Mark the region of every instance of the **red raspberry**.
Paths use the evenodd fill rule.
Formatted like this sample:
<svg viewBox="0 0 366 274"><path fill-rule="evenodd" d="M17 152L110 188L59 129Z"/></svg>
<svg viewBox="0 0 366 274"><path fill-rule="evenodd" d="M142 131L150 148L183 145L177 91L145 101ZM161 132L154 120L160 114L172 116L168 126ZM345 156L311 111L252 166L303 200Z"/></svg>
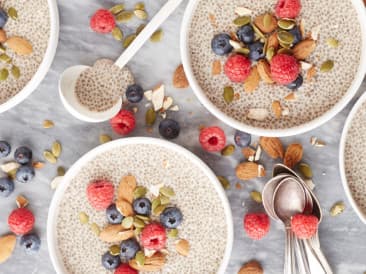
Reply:
<svg viewBox="0 0 366 274"><path fill-rule="evenodd" d="M138 274L138 272L134 269L129 266L129 264L122 264L116 269L115 270L114 274Z"/></svg>
<svg viewBox="0 0 366 274"><path fill-rule="evenodd" d="M114 187L112 183L108 181L100 180L101 181L96 181L89 184L87 188L87 194L88 200L92 207L97 210L104 210L112 203L114 195Z"/></svg>
<svg viewBox="0 0 366 274"><path fill-rule="evenodd" d="M122 135L126 135L130 133L134 130L136 123L135 117L134 117L133 113L127 110L121 110L117 115L110 120L110 123L114 131L118 134Z"/></svg>
<svg viewBox="0 0 366 274"><path fill-rule="evenodd" d="M301 4L300 0L279 0L275 8L275 10L277 17L282 18L295 18L300 14L301 8L302 7Z"/></svg>
<svg viewBox="0 0 366 274"><path fill-rule="evenodd" d="M251 67L251 63L249 59L242 55L236 54L238 55L234 55L230 56L226 62L224 69L226 75L231 81L236 82L244 82L249 75L250 73Z"/></svg>
<svg viewBox="0 0 366 274"><path fill-rule="evenodd" d="M290 84L291 83L296 80L300 72L300 67L298 62L296 58L292 56L284 54L279 54L275 56L274 56L271 61L271 75L273 80L279 84L284 85Z"/></svg>
<svg viewBox="0 0 366 274"><path fill-rule="evenodd" d="M160 250L164 248L165 247L167 238L165 228L161 225L157 223L153 223L148 225L142 230L140 238L141 245L145 248L147 248L153 250Z"/></svg>
<svg viewBox="0 0 366 274"><path fill-rule="evenodd" d="M292 230L299 239L308 239L310 238L317 232L319 220L316 216L310 215L296 214L298 215L293 216L291 222L291 228Z"/></svg>
<svg viewBox="0 0 366 274"><path fill-rule="evenodd" d="M221 128L217 127L209 127L201 130L199 138L199 141L201 145L206 151L213 152L218 152L222 150L225 147L226 143L226 137L224 132Z"/></svg>
<svg viewBox="0 0 366 274"><path fill-rule="evenodd" d="M244 228L247 234L251 239L255 240L259 240L263 238L269 231L270 227L270 222L269 218L266 214L262 213L249 213L251 214L247 214L244 218Z"/></svg>
<svg viewBox="0 0 366 274"><path fill-rule="evenodd" d="M103 9L99 9L92 17L90 21L90 26L95 32L102 33L109 33L115 28L116 24L115 19L113 15L109 10Z"/></svg>
<svg viewBox="0 0 366 274"><path fill-rule="evenodd" d="M33 228L35 220L34 216L32 212L26 208L19 208L12 211L8 218L8 223L10 230L14 233L18 235L22 235L27 233L31 231Z"/></svg>

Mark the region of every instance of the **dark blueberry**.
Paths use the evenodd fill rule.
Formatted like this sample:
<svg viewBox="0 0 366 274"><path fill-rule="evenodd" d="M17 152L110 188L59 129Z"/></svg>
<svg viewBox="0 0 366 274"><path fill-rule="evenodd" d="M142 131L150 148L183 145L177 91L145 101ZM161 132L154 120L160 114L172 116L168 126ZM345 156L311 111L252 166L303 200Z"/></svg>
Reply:
<svg viewBox="0 0 366 274"><path fill-rule="evenodd" d="M134 199L133 206L134 210L136 214L140 215L149 216L151 212L151 203L149 199L145 198L139 198L135 200Z"/></svg>
<svg viewBox="0 0 366 274"><path fill-rule="evenodd" d="M7 22L8 18L8 16L6 12L2 9L0 7L0 28L3 28Z"/></svg>
<svg viewBox="0 0 366 274"><path fill-rule="evenodd" d="M11 147L9 143L5 141L0 141L0 158L4 158L8 156L9 155L11 151Z"/></svg>
<svg viewBox="0 0 366 274"><path fill-rule="evenodd" d="M106 269L111 270L115 269L121 264L121 260L119 256L118 255L116 256L111 255L109 251L102 255L102 264Z"/></svg>
<svg viewBox="0 0 366 274"><path fill-rule="evenodd" d="M7 178L0 178L0 196L4 197L8 197L14 190L14 183L11 179Z"/></svg>
<svg viewBox="0 0 366 274"><path fill-rule="evenodd" d="M249 58L254 61L257 61L265 57L264 47L264 43L258 42L256 42L249 45L250 54L249 52Z"/></svg>
<svg viewBox="0 0 366 274"><path fill-rule="evenodd" d="M234 139L234 140L237 146L242 147L248 147L251 143L251 135L245 132L243 132L238 130L235 132Z"/></svg>
<svg viewBox="0 0 366 274"><path fill-rule="evenodd" d="M136 254L140 249L140 246L138 242L133 238L126 240L121 242L120 251L120 255L121 257L124 262L128 261L134 258Z"/></svg>
<svg viewBox="0 0 366 274"><path fill-rule="evenodd" d="M113 203L106 209L106 213L107 219L110 224L120 224L122 221L124 217L123 216L117 209L115 204Z"/></svg>
<svg viewBox="0 0 366 274"><path fill-rule="evenodd" d="M170 119L165 119L161 121L159 125L159 131L160 135L166 139L173 139L177 138L180 132L180 128L179 123L174 120Z"/></svg>
<svg viewBox="0 0 366 274"><path fill-rule="evenodd" d="M294 36L294 40L293 45L295 45L299 43L301 40L302 42L302 37L301 33L300 28L296 26L297 27L295 27L292 29L288 31Z"/></svg>
<svg viewBox="0 0 366 274"><path fill-rule="evenodd" d="M144 92L141 86L137 85L138 84L133 84L128 87L126 93L127 100L132 103L136 103L140 102L143 98L144 94Z"/></svg>
<svg viewBox="0 0 366 274"><path fill-rule="evenodd" d="M171 207L167 208L161 213L160 218L160 222L165 228L174 229L178 227L182 222L183 221L183 217L182 213L179 208L174 207Z"/></svg>
<svg viewBox="0 0 366 274"><path fill-rule="evenodd" d="M252 26L248 24L243 26L237 31L237 35L239 39L239 40L246 44L249 44L254 42L255 36L254 30Z"/></svg>
<svg viewBox="0 0 366 274"><path fill-rule="evenodd" d="M223 33L217 35L212 39L211 46L214 53L221 56L225 55L229 53L233 50L233 48L230 44L230 39L231 39L230 35L226 34L227 33Z"/></svg>
<svg viewBox="0 0 366 274"><path fill-rule="evenodd" d="M35 175L35 171L33 167L32 166L24 165L25 166L20 166L15 175L17 182L23 183L27 183L31 181L34 177Z"/></svg>
<svg viewBox="0 0 366 274"><path fill-rule="evenodd" d="M32 234L27 234L22 236L20 240L20 244L26 253L31 254L35 253L40 249L41 241L37 234L31 233Z"/></svg>
<svg viewBox="0 0 366 274"><path fill-rule="evenodd" d="M14 154L14 157L17 163L18 162L20 164L25 164L29 163L32 159L32 151L27 147L24 146L22 147L17 148Z"/></svg>
<svg viewBox="0 0 366 274"><path fill-rule="evenodd" d="M303 83L303 79L302 75L299 75L295 81L287 85L287 89L288 88L292 90L295 90L301 87Z"/></svg>

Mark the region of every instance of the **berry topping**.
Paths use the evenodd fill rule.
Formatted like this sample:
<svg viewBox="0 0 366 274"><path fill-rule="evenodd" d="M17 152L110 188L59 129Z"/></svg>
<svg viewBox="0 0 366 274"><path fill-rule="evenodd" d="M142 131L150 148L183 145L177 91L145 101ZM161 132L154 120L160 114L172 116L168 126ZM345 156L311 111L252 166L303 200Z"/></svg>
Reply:
<svg viewBox="0 0 366 274"><path fill-rule="evenodd" d="M106 181L100 180L102 181L97 181L89 184L87 188L87 194L88 200L90 204L94 209L99 210L104 210L110 206L113 200L114 192L114 187L112 183L108 181Z"/></svg>
<svg viewBox="0 0 366 274"><path fill-rule="evenodd" d="M6 178L0 178L0 196L4 197L8 197L14 190L14 182L8 178L4 177Z"/></svg>
<svg viewBox="0 0 366 274"><path fill-rule="evenodd" d="M116 256L111 255L109 251L102 255L101 261L102 259L102 264L106 269L111 270L115 269L121 264L121 260L119 256L118 255Z"/></svg>
<svg viewBox="0 0 366 274"><path fill-rule="evenodd" d="M140 215L149 216L151 212L151 201L146 198L137 198L133 203L133 208L136 214Z"/></svg>
<svg viewBox="0 0 366 274"><path fill-rule="evenodd" d="M254 240L259 240L263 238L269 231L270 227L270 222L269 218L266 214L262 213L249 213L251 214L247 214L244 218L244 228L248 236L249 237Z"/></svg>
<svg viewBox="0 0 366 274"><path fill-rule="evenodd" d="M179 123L174 120L170 119L165 119L161 121L159 125L159 131L160 135L166 139L174 139L178 137L180 132L180 127Z"/></svg>
<svg viewBox="0 0 366 274"><path fill-rule="evenodd" d="M126 262L134 258L136 254L140 249L139 243L133 238L126 240L121 242L120 251L120 255L123 262Z"/></svg>
<svg viewBox="0 0 366 274"><path fill-rule="evenodd" d="M264 45L265 44L260 42L256 42L254 43L249 45L249 51L250 49L249 56L250 60L255 61L257 61L265 57Z"/></svg>
<svg viewBox="0 0 366 274"><path fill-rule="evenodd" d="M0 158L4 158L8 156L9 155L11 151L11 147L9 143L5 141L0 141Z"/></svg>
<svg viewBox="0 0 366 274"><path fill-rule="evenodd" d="M235 144L240 147L248 147L251 143L251 135L247 133L243 132L237 130L235 133L234 138Z"/></svg>
<svg viewBox="0 0 366 274"><path fill-rule="evenodd" d="M250 60L246 57L242 55L238 54L229 57L225 64L224 70L226 75L231 81L236 82L244 82L249 75L250 73L251 68L251 64Z"/></svg>
<svg viewBox="0 0 366 274"><path fill-rule="evenodd" d="M165 228L161 225L157 223L151 223L153 224L149 224L142 230L140 238L141 244L144 248L145 248L153 250L160 250L164 248L165 247L167 238Z"/></svg>
<svg viewBox="0 0 366 274"><path fill-rule="evenodd" d="M174 229L176 228L182 223L183 219L183 215L179 208L175 207L168 207L161 213L160 218L160 223L166 228L170 229Z"/></svg>
<svg viewBox="0 0 366 274"><path fill-rule="evenodd" d="M20 245L26 253L31 254L35 253L40 250L41 241L38 235L31 233L32 234L27 234L22 236L20 240Z"/></svg>
<svg viewBox="0 0 366 274"><path fill-rule="evenodd" d="M35 171L33 167L31 166L25 165L21 167L20 166L15 175L17 183L18 182L23 183L27 183L31 181L34 177L35 175Z"/></svg>
<svg viewBox="0 0 366 274"><path fill-rule="evenodd" d="M144 93L144 92L141 86L136 84L135 84L128 86L128 87L126 91L126 96L128 101L132 103L138 103L143 99Z"/></svg>
<svg viewBox="0 0 366 274"><path fill-rule="evenodd" d="M121 110L115 117L110 120L110 123L114 131L118 134L122 135L126 135L130 133L134 130L136 123L133 113L127 110Z"/></svg>
<svg viewBox="0 0 366 274"><path fill-rule="evenodd" d="M14 154L15 161L19 163L20 164L28 164L32 159L32 151L27 147L24 146L22 147L17 148Z"/></svg>
<svg viewBox="0 0 366 274"><path fill-rule="evenodd" d="M120 224L122 221L124 217L123 216L117 209L115 204L113 203L106 209L106 213L107 219L110 224Z"/></svg>
<svg viewBox="0 0 366 274"><path fill-rule="evenodd" d="M277 17L282 18L295 18L300 14L301 8L301 4L300 0L279 0L277 4L276 5L275 10Z"/></svg>
<svg viewBox="0 0 366 274"><path fill-rule="evenodd" d="M129 264L122 264L116 269L115 270L114 274L138 274L138 272L134 269L129 266Z"/></svg>
<svg viewBox="0 0 366 274"><path fill-rule="evenodd" d="M291 222L291 228L294 233L298 238L303 239L308 239L312 237L317 231L319 222L318 218L312 215L308 215L298 214L294 216L293 215Z"/></svg>
<svg viewBox="0 0 366 274"><path fill-rule="evenodd" d="M237 31L237 35L239 39L239 40L246 44L250 44L250 43L254 42L255 36L254 30L252 26L249 24L243 26Z"/></svg>
<svg viewBox="0 0 366 274"><path fill-rule="evenodd" d="M288 88L292 90L295 90L301 87L303 83L303 79L302 75L299 75L294 82L291 83L287 85L287 89Z"/></svg>
<svg viewBox="0 0 366 274"><path fill-rule="evenodd" d="M273 80L279 84L286 85L290 84L291 83L296 80L298 76L300 71L300 67L298 62L295 57L289 55L283 54L279 54L275 56L274 56L271 61L271 75Z"/></svg>
<svg viewBox="0 0 366 274"><path fill-rule="evenodd" d="M201 130L199 138L199 141L203 149L210 152L218 152L222 150L225 147L226 143L226 137L224 132L221 128L217 127L209 127Z"/></svg>
<svg viewBox="0 0 366 274"><path fill-rule="evenodd" d="M11 231L16 234L19 235L25 234L31 231L33 227L35 220L34 216L32 212L26 208L19 208L12 211L8 218L8 224Z"/></svg>
<svg viewBox="0 0 366 274"><path fill-rule="evenodd" d="M0 28L3 28L7 22L8 18L8 16L6 12L2 9L0 7Z"/></svg>
<svg viewBox="0 0 366 274"><path fill-rule="evenodd" d="M230 35L226 34L227 33L223 33L215 36L214 37L212 40L211 45L213 52L218 55L221 56L225 55L229 53L233 50L233 48L230 44L230 39L231 39Z"/></svg>
<svg viewBox="0 0 366 274"><path fill-rule="evenodd" d="M100 9L93 15L90 21L90 26L95 32L102 33L110 33L115 28L116 24L115 19L112 13L108 10L104 9Z"/></svg>

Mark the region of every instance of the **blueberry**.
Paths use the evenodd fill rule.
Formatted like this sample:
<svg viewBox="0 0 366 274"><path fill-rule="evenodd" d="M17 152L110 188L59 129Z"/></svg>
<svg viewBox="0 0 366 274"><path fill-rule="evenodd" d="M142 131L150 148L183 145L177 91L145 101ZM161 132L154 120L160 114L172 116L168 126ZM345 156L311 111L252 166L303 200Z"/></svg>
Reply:
<svg viewBox="0 0 366 274"><path fill-rule="evenodd" d="M302 42L302 37L301 33L300 28L296 26L297 27L292 28L294 29L289 30L289 34L290 33L294 36L294 40L293 45L295 45L299 43L301 40Z"/></svg>
<svg viewBox="0 0 366 274"><path fill-rule="evenodd" d="M252 26L248 24L243 26L237 31L237 35L239 39L239 40L246 44L249 44L254 42L255 36L254 30Z"/></svg>
<svg viewBox="0 0 366 274"><path fill-rule="evenodd" d="M258 42L256 42L249 45L250 54L249 52L249 58L254 61L257 61L265 57L264 47L264 43Z"/></svg>
<svg viewBox="0 0 366 274"><path fill-rule="evenodd" d="M251 143L251 135L245 132L243 132L238 130L235 132L234 139L234 140L237 146L242 147L248 147Z"/></svg>
<svg viewBox="0 0 366 274"><path fill-rule="evenodd" d="M4 197L8 197L14 190L14 182L8 178L0 178L0 196Z"/></svg>
<svg viewBox="0 0 366 274"><path fill-rule="evenodd" d="M138 84L133 84L128 87L126 93L127 100L132 103L136 103L140 102L143 98L144 94L144 92L141 86L137 85Z"/></svg>
<svg viewBox="0 0 366 274"><path fill-rule="evenodd" d="M173 207L168 207L161 213L160 217L160 221L163 226L169 229L173 229L178 227L182 222L183 221L183 217L182 213L179 208Z"/></svg>
<svg viewBox="0 0 366 274"><path fill-rule="evenodd" d="M120 224L122 221L124 217L123 216L117 209L115 204L113 203L106 209L106 213L107 219L110 224Z"/></svg>
<svg viewBox="0 0 366 274"><path fill-rule="evenodd" d="M136 254L140 249L140 246L136 239L132 238L121 242L120 251L120 255L122 259L122 261L128 261L134 258Z"/></svg>
<svg viewBox="0 0 366 274"><path fill-rule="evenodd" d="M149 199L145 198L139 198L135 200L134 200L133 204L133 208L136 214L140 215L149 216L151 212L151 203Z"/></svg>
<svg viewBox="0 0 366 274"><path fill-rule="evenodd" d="M230 42L229 42L231 38L230 35L226 34L227 33L223 33L215 36L214 37L212 40L211 45L213 52L218 55L221 56L225 55L229 53L233 50L233 48L230 44Z"/></svg>
<svg viewBox="0 0 366 274"><path fill-rule="evenodd" d="M27 147L24 146L22 147L17 148L14 154L14 157L17 163L18 162L20 164L25 164L29 163L32 159L32 151Z"/></svg>
<svg viewBox="0 0 366 274"><path fill-rule="evenodd" d="M8 16L6 12L2 9L0 7L0 28L3 28L7 22L8 18Z"/></svg>
<svg viewBox="0 0 366 274"><path fill-rule="evenodd" d="M179 123L174 120L170 119L165 119L161 121L159 125L159 131L160 135L166 139L173 139L177 138L180 132L180 128Z"/></svg>
<svg viewBox="0 0 366 274"><path fill-rule="evenodd" d="M121 260L119 256L118 255L116 256L111 255L109 251L102 255L102 264L106 269L111 270L115 269L121 264Z"/></svg>
<svg viewBox="0 0 366 274"><path fill-rule="evenodd" d="M20 240L20 244L26 253L31 254L35 253L36 252L40 249L41 242L39 236L33 233L29 234L27 234L22 236Z"/></svg>
<svg viewBox="0 0 366 274"><path fill-rule="evenodd" d="M292 90L295 90L301 87L303 83L303 79L302 75L299 75L295 81L287 85L287 89L288 88Z"/></svg>
<svg viewBox="0 0 366 274"><path fill-rule="evenodd" d="M5 141L0 141L0 158L4 158L8 156L9 155L11 151L11 147L9 143Z"/></svg>
<svg viewBox="0 0 366 274"><path fill-rule="evenodd" d="M19 167L15 175L17 181L21 183L27 183L31 181L34 177L35 175L35 171L33 167L31 166L26 165Z"/></svg>

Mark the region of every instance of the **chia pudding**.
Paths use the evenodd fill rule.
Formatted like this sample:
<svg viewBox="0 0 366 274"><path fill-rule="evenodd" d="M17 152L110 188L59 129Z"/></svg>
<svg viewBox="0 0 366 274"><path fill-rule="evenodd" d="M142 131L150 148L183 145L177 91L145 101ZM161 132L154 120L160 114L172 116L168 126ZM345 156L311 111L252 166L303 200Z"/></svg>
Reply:
<svg viewBox="0 0 366 274"><path fill-rule="evenodd" d="M16 95L23 89L36 73L44 57L48 44L50 36L50 28L51 26L48 0L8 0L6 1L0 1L0 7L5 10L7 10L11 7L15 8L18 14L18 18L15 20L9 18L4 28L8 37L17 36L24 38L30 42L33 48L33 52L29 55L25 56L17 55L11 50L7 50L6 53L12 59L12 63L20 69L20 78L16 79L10 75L6 80L0 82L0 104L3 104ZM6 68L10 71L12 65L1 63L0 68Z"/></svg>
<svg viewBox="0 0 366 274"><path fill-rule="evenodd" d="M56 228L57 246L64 266L68 273L112 273L104 268L101 263L101 255L107 250L110 245L101 241L91 230L90 225L80 224L79 213L84 211L89 217L89 224L94 222L101 227L107 225L105 211L97 211L87 202L86 188L90 182L101 179L107 180L114 183L116 189L122 177L128 174L135 176L139 186L149 187L161 183L174 189L176 196L171 200L172 204L177 206L183 212L183 221L179 228L179 238L188 239L191 247L188 257L183 257L177 253L174 246L176 239L169 239L166 247L168 251L167 262L162 270L154 273L217 273L224 255L228 239L228 231L223 203L217 192L204 172L185 156L175 151L151 144L132 144L114 148L97 156L83 166L77 175L70 183L63 196L60 204Z"/></svg>
<svg viewBox="0 0 366 274"><path fill-rule="evenodd" d="M254 92L245 92L242 83L233 83L223 72L218 75L212 75L213 63L219 60L222 68L228 56L219 56L214 54L211 48L211 42L214 36L220 33L235 33L238 28L232 22L237 16L234 11L238 7L244 7L252 11L252 18L267 12L274 12L276 0L251 1L243 0L222 1L214 0L199 0L193 14L189 30L188 46L190 55L193 74L206 96L219 110L241 123L255 127L266 129L285 129L295 127L312 121L332 109L346 94L360 65L361 47L362 43L361 30L357 12L350 0L342 1L326 0L322 1L314 0L301 1L302 6L301 13L297 20L303 19L307 33L320 26L319 35L315 50L305 61L317 67L317 72L314 78L309 81L305 81L301 88L294 92L296 100L284 100L291 91L287 87L274 84L267 84L262 81ZM247 115L251 109L268 109L269 115L263 120L256 120ZM276 99L288 112L279 119L271 109L271 105ZM233 101L229 104L225 102L223 95L224 87L232 86L236 94ZM330 72L322 73L319 68L326 60L334 61L334 67ZM339 40L339 48L331 48L326 42L330 37Z"/></svg>

